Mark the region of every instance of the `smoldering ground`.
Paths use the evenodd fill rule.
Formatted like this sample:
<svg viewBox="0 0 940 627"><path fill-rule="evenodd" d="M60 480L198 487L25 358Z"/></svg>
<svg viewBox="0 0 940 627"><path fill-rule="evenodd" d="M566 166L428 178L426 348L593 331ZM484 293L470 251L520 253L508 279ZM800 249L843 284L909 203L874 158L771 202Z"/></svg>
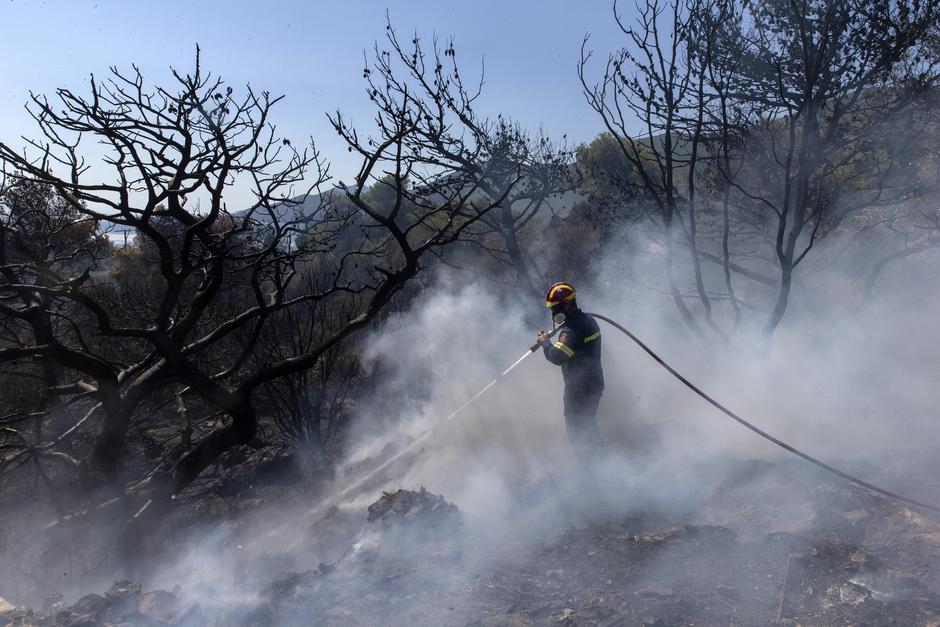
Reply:
<svg viewBox="0 0 940 627"><path fill-rule="evenodd" d="M144 587L172 589L187 603L206 607L202 620L302 623L315 608L356 604L349 596L382 600L406 591L431 590L447 605L415 607L388 622L474 617L507 594L499 576L535 581L533 594L599 595L605 586L630 590L629 602L663 602L677 588L697 589L704 573L719 566L722 590L750 590L756 555L771 556L791 568L791 555L814 554L825 537L861 544L857 520L869 520L873 537L897 516L883 503L763 441L710 408L613 329L602 326L606 389L598 418L608 447L588 468L573 456L563 428L560 372L536 352L452 420L443 419L515 361L533 341L532 318L547 313L493 297L492 285L446 277L368 339L365 362L383 367L385 383L379 393L361 403L348 455L331 491L232 512L224 523L183 531L143 577ZM731 346L685 333L666 301L640 288L618 289L625 260L611 253L594 281L578 284L583 309L608 315L634 331L687 377L734 410L789 443L875 483L925 500L940 500L940 489L929 481L936 438L936 296L921 289L921 277L900 266L884 277L888 289L882 301L860 311L829 301L833 278L822 271L806 278L805 293L768 351L745 339ZM448 531L444 550L424 533L380 531L366 522L365 509L384 490L422 486L460 507L463 524ZM272 601L271 582L296 585L316 577L317 596ZM433 433L340 502L333 498L430 429ZM754 593L773 612L783 575L771 568ZM83 590L107 588L109 573L103 573L65 590L77 598ZM917 575L931 589L940 578L936 566L920 563ZM890 588L882 571L864 572L872 589ZM350 622L367 622L379 614L359 613Z"/></svg>

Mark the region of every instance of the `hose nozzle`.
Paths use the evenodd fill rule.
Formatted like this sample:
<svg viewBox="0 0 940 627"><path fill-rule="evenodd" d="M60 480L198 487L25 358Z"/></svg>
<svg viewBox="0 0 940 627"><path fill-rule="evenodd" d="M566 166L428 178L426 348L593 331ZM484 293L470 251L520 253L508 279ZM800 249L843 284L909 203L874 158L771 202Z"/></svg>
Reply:
<svg viewBox="0 0 940 627"><path fill-rule="evenodd" d="M559 312L553 316L553 321L554 325L552 331L548 333L550 337L554 336L560 329L563 325L566 320L566 317L564 313ZM530 347L530 351L534 352L537 351L540 346L541 345L537 342Z"/></svg>

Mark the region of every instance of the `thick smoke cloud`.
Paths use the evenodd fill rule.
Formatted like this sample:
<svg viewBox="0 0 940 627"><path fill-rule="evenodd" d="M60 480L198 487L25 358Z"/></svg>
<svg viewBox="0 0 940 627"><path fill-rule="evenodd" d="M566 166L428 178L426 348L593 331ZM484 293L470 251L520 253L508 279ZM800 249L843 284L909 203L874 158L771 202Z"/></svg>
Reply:
<svg viewBox="0 0 940 627"><path fill-rule="evenodd" d="M588 469L573 456L564 431L561 373L538 353L530 355L475 402L447 423L441 421L523 354L534 338L533 318L550 319L537 302L527 305L495 297L490 284L466 281L458 274L444 277L367 338L366 365L383 369L383 385L373 398L360 399L359 416L349 436L349 451L333 490L337 495L362 476L361 460L380 455L390 441L400 449L432 428L434 432L384 473L332 509L322 507L322 494L292 506L260 507L253 515L233 514L232 522L185 536L146 582L151 587L177 588L186 598L227 606L251 605L259 592L281 573L309 570L344 557L364 527L364 508L384 490L425 487L458 505L467 521L459 541L472 548L469 567L481 572L499 562L505 543L549 543L561 529L591 521L614 521L632 517L666 521L706 521L732 525L743 536L794 529L805 523L797 492L792 503L765 503L765 487L784 481L841 481L816 472L718 413L677 382L616 330L602 325L606 389L598 417L608 448ZM885 275L885 298L862 310L827 301L834 273L817 272L804 280L806 306L798 302L770 348L743 333L733 345L699 339L683 330L664 294L623 281L621 267L641 263L611 251L604 256L595 279L578 284L583 309L608 315L634 331L687 377L729 407L785 441L874 482L928 500L940 496L928 480L938 428L936 418L937 297L901 267ZM651 567L658 572L672 568L668 551ZM99 589L111 583L103 572ZM747 518L738 510L746 502Z"/></svg>
<svg viewBox="0 0 940 627"><path fill-rule="evenodd" d="M631 263L615 251L607 254L594 281L579 286L583 308L606 314L629 327L683 373L721 402L785 441L890 488L924 497L930 489L910 483L912 467L929 456L937 434L934 355L940 333L933 321L937 296L896 273L886 277L885 299L863 310L846 307L841 290L833 296L837 273L818 269L803 280L804 293L770 347L758 337L741 333L732 344L697 339L684 330L665 299L654 291L623 284L621 269ZM710 493L727 462L750 459L789 460L791 456L724 417L667 374L622 335L604 325L604 361L608 385L598 418L609 445L599 483L607 487L602 497L574 488L570 493L588 495L574 508L585 511L599 500L620 510L658 506L691 510ZM507 521L519 510L517 489L529 481L552 480L563 486L580 473L564 436L560 373L536 353L455 420L437 430L413 464L395 483L407 486L423 485L452 499L472 518ZM428 291L401 320L394 321L371 343L374 353L395 359L395 390L406 398L411 390L423 390L400 422L407 433L420 434L469 397L522 353L535 330L525 324L527 310L499 306L486 285L448 282Z"/></svg>

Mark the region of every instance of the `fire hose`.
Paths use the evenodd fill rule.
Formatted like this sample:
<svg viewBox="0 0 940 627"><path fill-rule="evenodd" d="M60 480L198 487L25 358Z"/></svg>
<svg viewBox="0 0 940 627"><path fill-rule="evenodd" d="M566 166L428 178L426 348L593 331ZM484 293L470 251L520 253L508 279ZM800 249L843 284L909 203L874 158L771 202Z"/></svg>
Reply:
<svg viewBox="0 0 940 627"><path fill-rule="evenodd" d="M605 316L594 313L587 313L593 317L603 321L612 326L627 336L669 373L707 402L724 414L758 435L789 452L839 477L873 492L892 499L927 510L940 513L940 506L935 505L909 497L900 494L875 485L834 467L775 437L746 420L717 401L702 390L677 371L634 334L616 322Z"/></svg>
<svg viewBox="0 0 940 627"><path fill-rule="evenodd" d="M920 508L934 512L940 513L940 506L935 505L900 494L873 484L837 468L777 438L746 420L717 401L682 375L633 333L615 321L601 314L587 313L593 317L603 321L623 333L675 378L715 408L741 425L781 448L826 471L874 493ZM318 512L327 507L341 502L371 479L394 464L432 435L436 428L450 421L478 399L526 358L530 354L539 348L541 344L535 343L521 357L451 414L421 435L414 439L402 449L361 477L332 498L316 507L314 512ZM550 337L557 333L564 321L563 315L555 318L553 330L545 335Z"/></svg>

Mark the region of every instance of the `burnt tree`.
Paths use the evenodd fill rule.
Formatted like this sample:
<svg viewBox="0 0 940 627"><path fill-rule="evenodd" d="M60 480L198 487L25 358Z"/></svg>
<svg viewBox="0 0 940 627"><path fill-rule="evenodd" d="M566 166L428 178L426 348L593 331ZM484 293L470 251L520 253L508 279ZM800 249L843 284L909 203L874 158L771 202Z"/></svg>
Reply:
<svg viewBox="0 0 940 627"><path fill-rule="evenodd" d="M39 309L52 309L64 322L53 332L0 348L0 362L50 359L64 371L53 393L64 402L79 402L84 413L61 430L4 457L5 468L32 454L56 455L77 432L94 434L79 466L86 477L111 483L134 499L137 513L158 510L227 450L255 439L259 422L256 393L263 386L311 368L358 330L366 328L420 270L426 254L456 241L511 193L515 180L510 180L497 198L481 194L481 180L495 157L476 141L482 127L453 62L453 48L434 49L424 66L425 52L417 38L407 51L395 44L391 52L380 50L364 72L376 113L374 130L361 134L338 113L331 118L336 129L363 161L355 180L338 188L347 197L342 209L326 195L309 207L308 192L327 182L326 166L314 149L300 151L276 133L269 116L279 98L248 88L236 90L202 70L198 58L191 74L175 74L171 87L149 89L138 71L113 70L108 81L93 80L87 97L62 88L55 103L34 95L30 109L43 134L22 152L0 142L4 169L11 181L48 186L62 199L77 218L136 233L130 248L153 281L131 312L114 272L76 271L44 272L34 264L0 259L5 272L0 287L5 317L26 321ZM192 397L226 418L149 472L123 476L129 428L142 402L158 395ZM312 316L343 299L343 306L316 342L282 343L265 360L253 358L293 313L313 304ZM79 147L90 140L104 144L107 173L85 164ZM366 191L380 178L390 182L392 204L374 205ZM234 183L249 187L254 197L247 208L235 211L228 202ZM315 284L298 280L313 269L329 279ZM36 292L44 296L42 303L29 301ZM4 232L16 238L15 224Z"/></svg>
<svg viewBox="0 0 940 627"><path fill-rule="evenodd" d="M736 70L727 81L728 94L747 115L749 167L742 176L729 174L728 179L739 192L753 202L754 210L766 212L772 227L770 246L780 272L773 306L762 330L769 339L783 318L789 303L795 271L820 239L835 229L848 215L865 208L895 204L910 197L914 191L898 169L911 160L918 133L912 103L928 91L936 77L935 60L923 56L923 44L935 24L939 2L880 1L876 2L821 0L799 2L766 0L743 3L748 19L741 23L742 45L735 55ZM914 126L898 123L914 116Z"/></svg>
<svg viewBox="0 0 940 627"><path fill-rule="evenodd" d="M588 38L583 41L579 75L587 103L600 117L608 134L616 143L630 169L630 174L619 178L623 183L634 188L656 208L647 215L656 221L663 231L665 272L669 291L682 319L690 329L700 331L696 316L686 303L676 272L677 249L687 248L692 268L695 290L706 323L718 336L725 336L712 317L712 304L704 283L697 243L696 169L704 159L703 147L706 113L711 97L707 87L705 67L709 62L712 49L708 40L698 41L700 15L712 10L709 2L648 0L638 5L634 24L628 21L615 2L613 8L615 22L626 38L626 45L608 55L602 78L593 83L589 75L589 61L593 53L587 49Z"/></svg>

